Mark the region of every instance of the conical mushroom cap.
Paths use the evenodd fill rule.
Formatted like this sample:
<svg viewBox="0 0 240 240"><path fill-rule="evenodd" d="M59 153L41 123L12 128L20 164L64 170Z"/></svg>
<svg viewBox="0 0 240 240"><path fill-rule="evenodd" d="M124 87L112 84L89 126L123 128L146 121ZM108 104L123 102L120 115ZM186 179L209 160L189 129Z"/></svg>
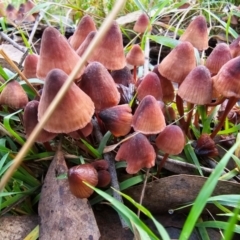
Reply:
<svg viewBox="0 0 240 240"><path fill-rule="evenodd" d="M187 41L189 42L200 51L205 50L208 48L208 33L207 24L206 20L204 16L198 16L192 21L186 29L182 36L180 38L181 41Z"/></svg>
<svg viewBox="0 0 240 240"><path fill-rule="evenodd" d="M27 139L31 133L34 129L38 123L38 108L39 102L35 100L31 100L26 106L24 110L23 121L25 130L26 134ZM46 142L54 138L57 134L48 132L43 129L42 129L40 133L38 135L35 141L38 142Z"/></svg>
<svg viewBox="0 0 240 240"><path fill-rule="evenodd" d="M175 96L174 89L172 82L167 79L160 74L158 70L158 66L156 65L153 70L153 72L157 74L157 75L160 80L162 90L163 98L162 96L162 101L167 102L171 102L173 101Z"/></svg>
<svg viewBox="0 0 240 240"><path fill-rule="evenodd" d="M238 98L240 98L240 57L237 57L232 59L222 66L217 75L213 77L213 81L214 87L218 93L222 95L227 98L233 97Z"/></svg>
<svg viewBox="0 0 240 240"><path fill-rule="evenodd" d="M202 105L210 103L212 99L213 85L210 72L205 66L199 65L190 72L180 86L178 90L178 95L184 100L191 103L196 104Z"/></svg>
<svg viewBox="0 0 240 240"><path fill-rule="evenodd" d="M156 98L156 100L162 100L163 96L161 84L159 79L157 75L153 72L149 72L143 79L137 89L137 98L140 102L145 96L150 95Z"/></svg>
<svg viewBox="0 0 240 240"><path fill-rule="evenodd" d="M6 17L8 22L15 21L17 18L17 11L13 5L12 4L8 4L6 10Z"/></svg>
<svg viewBox="0 0 240 240"><path fill-rule="evenodd" d="M39 57L39 56L35 54L31 54L27 56L24 63L24 68L23 73L26 78L34 78L38 77L36 75L37 65Z"/></svg>
<svg viewBox="0 0 240 240"><path fill-rule="evenodd" d="M41 79L45 79L49 71L56 68L63 70L66 74L70 74L78 61L81 59L77 54L72 48L65 37L61 35L59 31L52 27L47 27L44 31L42 36L40 52L40 56L37 67L37 76ZM76 78L78 78L82 75L83 69L77 76Z"/></svg>
<svg viewBox="0 0 240 240"><path fill-rule="evenodd" d="M151 30L151 28L152 28L150 24L149 17L146 15L148 14L142 13L138 18L135 24L134 25L133 30L138 33L143 33L147 30Z"/></svg>
<svg viewBox="0 0 240 240"><path fill-rule="evenodd" d="M131 49L126 56L126 60L128 64L135 66L140 66L144 64L144 54L142 50L139 45L135 44Z"/></svg>
<svg viewBox="0 0 240 240"><path fill-rule="evenodd" d="M125 68L119 70L115 70L111 72L111 75L113 79L116 84L121 84L127 87L128 87L130 83L133 83L133 77L131 73L131 72L127 66L123 67Z"/></svg>
<svg viewBox="0 0 240 240"><path fill-rule="evenodd" d="M129 133L131 129L132 117L132 111L128 104L123 104L125 105L120 105L109 108L102 111L99 114L100 119L102 120L107 130L109 130L115 137L124 136Z"/></svg>
<svg viewBox="0 0 240 240"><path fill-rule="evenodd" d="M85 15L81 20L78 25L77 28L69 41L73 49L77 50L82 43L90 32L92 31L96 31L97 30L94 22L91 16L87 15Z"/></svg>
<svg viewBox="0 0 240 240"><path fill-rule="evenodd" d="M126 60L125 60L123 44L122 35L119 27L116 21L114 21L110 28L105 35L105 36L101 41L98 46L93 52L90 57L89 56L88 62L92 62L97 61L104 65L107 69L111 70L115 70L122 69L126 64Z"/></svg>
<svg viewBox="0 0 240 240"><path fill-rule="evenodd" d="M233 58L234 58L240 55L240 36L238 36L238 38L234 40L233 41L229 46L232 57Z"/></svg>
<svg viewBox="0 0 240 240"><path fill-rule="evenodd" d="M80 88L89 96L90 96L95 105L96 111L100 111L107 108L115 106L119 103L120 99L120 95L118 91L115 83L111 76L107 70L101 63L97 62L91 62L86 68L82 77L82 79L80 82Z"/></svg>
<svg viewBox="0 0 240 240"><path fill-rule="evenodd" d="M150 168L154 166L155 162L156 154L154 149L148 140L143 134L139 133L128 140L122 143L119 149L115 158L115 160L119 161L122 160L126 160L127 164L127 166L126 170L129 174L133 174L137 173L140 169L146 167L146 168Z"/></svg>
<svg viewBox="0 0 240 240"><path fill-rule="evenodd" d="M158 148L159 149L165 153L167 153L173 155L177 155L181 153L185 145L185 138L181 128L175 125L168 125L163 131L159 133L158 137L156 139L156 145Z"/></svg>
<svg viewBox="0 0 240 240"><path fill-rule="evenodd" d="M219 71L222 66L230 60L232 59L232 58L229 46L227 44L223 43L219 43L213 50L206 60L206 66L209 70L212 75L216 75Z"/></svg>
<svg viewBox="0 0 240 240"><path fill-rule="evenodd" d="M133 121L132 125L135 131L138 131L144 134L156 134L163 130L166 126L164 116L161 109L159 104L156 99L152 96L148 95L143 98L136 110L133 117Z"/></svg>
<svg viewBox="0 0 240 240"><path fill-rule="evenodd" d="M76 51L77 54L81 57L84 53L87 48L97 33L97 31L91 31L86 37L85 39Z"/></svg>
<svg viewBox="0 0 240 240"><path fill-rule="evenodd" d="M21 85L17 81L13 80L13 81L8 82L4 89L3 90L0 96L0 104L9 106L10 107L16 109L20 109L25 107L28 102L28 98L27 95Z"/></svg>
<svg viewBox="0 0 240 240"><path fill-rule="evenodd" d="M44 125L44 129L50 132L59 133L68 133L79 129L85 127L89 123L94 112L94 105L91 99L73 82L46 124ZM54 69L49 72L46 78L45 83L39 105L38 114L38 120L40 121L43 115L46 111L48 107L68 77L66 73L59 69Z"/></svg>
<svg viewBox="0 0 240 240"><path fill-rule="evenodd" d="M181 83L192 69L196 67L196 62L195 58L194 49L191 43L187 42L182 42L173 49L162 61L158 66L158 69L161 75L169 80L177 83Z"/></svg>

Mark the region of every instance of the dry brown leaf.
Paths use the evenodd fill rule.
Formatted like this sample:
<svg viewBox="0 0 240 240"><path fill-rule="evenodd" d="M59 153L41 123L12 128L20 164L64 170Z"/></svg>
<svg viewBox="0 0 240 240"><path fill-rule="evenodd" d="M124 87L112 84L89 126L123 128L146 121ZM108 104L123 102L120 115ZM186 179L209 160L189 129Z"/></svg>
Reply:
<svg viewBox="0 0 240 240"><path fill-rule="evenodd" d="M38 216L6 216L0 218L0 239L8 239L21 240L25 238L38 224L38 220L39 220Z"/></svg>
<svg viewBox="0 0 240 240"><path fill-rule="evenodd" d="M143 204L147 209L153 213L158 213L167 212L167 211L194 201L206 180L207 178L199 176L180 174L182 175L175 175L154 181L147 184ZM240 184L227 181L219 181L213 193L213 196L227 194L239 194ZM123 192L134 198L133 199L139 202L142 186L141 185L127 189L127 190Z"/></svg>
<svg viewBox="0 0 240 240"><path fill-rule="evenodd" d="M78 199L70 193L69 187L67 179L62 180L55 178L58 176L67 172L68 171L62 151L58 151L55 156L49 168L42 188L41 197L39 202L40 230L39 239L45 240L49 239L68 240L77 240L82 239L95 240L99 239L100 235L98 227L91 207L87 199Z"/></svg>

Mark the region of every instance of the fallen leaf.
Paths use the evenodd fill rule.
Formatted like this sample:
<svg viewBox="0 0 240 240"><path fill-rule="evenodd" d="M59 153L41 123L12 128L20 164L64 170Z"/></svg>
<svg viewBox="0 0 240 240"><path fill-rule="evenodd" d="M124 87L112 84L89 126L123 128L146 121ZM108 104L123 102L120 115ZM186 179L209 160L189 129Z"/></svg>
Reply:
<svg viewBox="0 0 240 240"><path fill-rule="evenodd" d="M201 189L207 178L199 176L180 174L182 175L175 175L168 177L162 178L158 180L148 183L146 187L145 196L143 201L143 205L152 213L159 213L168 212L168 210L187 204L194 201ZM212 196L230 194L239 194L240 184L227 181L219 181L214 191ZM129 188L123 192L132 197L135 201L139 201L142 187L142 185L137 186Z"/></svg>
<svg viewBox="0 0 240 240"><path fill-rule="evenodd" d="M25 238L28 234L30 232L38 225L38 220L39 220L38 216L5 216L0 218L0 239L8 239L21 240Z"/></svg>
<svg viewBox="0 0 240 240"><path fill-rule="evenodd" d="M58 150L49 168L42 188L41 197L39 202L40 230L39 239L45 240L47 239L70 240L80 239L97 240L100 236L99 230L91 207L87 199L78 199L70 193L69 187L67 179L57 179L57 176L67 173L68 169L62 152Z"/></svg>

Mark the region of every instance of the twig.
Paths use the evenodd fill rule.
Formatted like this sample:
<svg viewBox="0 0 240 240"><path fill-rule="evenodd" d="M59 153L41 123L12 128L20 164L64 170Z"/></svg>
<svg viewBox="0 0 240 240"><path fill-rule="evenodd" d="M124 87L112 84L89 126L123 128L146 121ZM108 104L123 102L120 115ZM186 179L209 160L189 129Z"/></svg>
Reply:
<svg viewBox="0 0 240 240"><path fill-rule="evenodd" d="M109 170L111 177L111 186L118 191L120 191L120 189L115 166L114 158L112 153L106 153L103 155L105 160L109 163ZM103 137L101 131L100 133L100 128L97 122L97 121L94 120L92 121L93 125L94 134L95 136L97 141L100 142L102 138ZM122 197L118 192L114 191L113 192L113 197L120 202L123 203ZM120 220L123 228L128 228L128 227L125 221L122 217L123 216L119 215Z"/></svg>
<svg viewBox="0 0 240 240"><path fill-rule="evenodd" d="M32 42L32 41L38 26L43 17L42 16L41 14L38 14L36 18L35 22L30 35L28 41L31 46Z"/></svg>
<svg viewBox="0 0 240 240"><path fill-rule="evenodd" d="M0 36L5 40L12 44L15 48L24 53L28 50L27 48L18 44L4 33L1 31L0 32Z"/></svg>
<svg viewBox="0 0 240 240"><path fill-rule="evenodd" d="M149 167L146 172L145 179L143 185L141 194L139 202L140 205L142 205L143 200L146 188L147 181L150 169ZM137 214L139 218L140 216L140 209L138 209L138 213Z"/></svg>

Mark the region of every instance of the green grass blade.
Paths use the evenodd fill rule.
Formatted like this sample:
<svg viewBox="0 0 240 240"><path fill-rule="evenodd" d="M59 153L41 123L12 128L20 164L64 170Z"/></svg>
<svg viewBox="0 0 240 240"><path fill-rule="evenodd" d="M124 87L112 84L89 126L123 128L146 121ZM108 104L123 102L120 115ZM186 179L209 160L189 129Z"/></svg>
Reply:
<svg viewBox="0 0 240 240"><path fill-rule="evenodd" d="M103 155L99 153L97 149L96 149L86 141L84 139L80 139L83 143L88 149L95 157L100 159L102 156Z"/></svg>
<svg viewBox="0 0 240 240"><path fill-rule="evenodd" d="M139 232L140 233L144 234L145 238L147 235L151 238L150 239L154 239L158 240L159 239L147 226L146 224L141 221L137 215L123 204L111 196L100 190L89 185L90 184L84 183L91 188L105 199L111 203L115 208L116 209L128 218L131 223L135 223L134 224L137 228ZM148 239L149 238L146 238L144 239Z"/></svg>
<svg viewBox="0 0 240 240"><path fill-rule="evenodd" d="M164 36L148 35L147 36L148 38L154 41L159 44L172 48L176 47L180 42L179 40L173 39L169 37Z"/></svg>
<svg viewBox="0 0 240 240"><path fill-rule="evenodd" d="M212 228L224 229L224 230L228 228L228 222L218 221L204 221L206 222L198 223L196 225L197 227L201 227ZM240 226L235 224L234 227L233 232L238 233L240 233ZM228 240L230 240L229 238Z"/></svg>
<svg viewBox="0 0 240 240"><path fill-rule="evenodd" d="M195 201L193 207L192 207L190 212L185 223L179 239L182 240L189 239L190 235L194 228L196 222L201 213L205 206L209 197L210 197L214 189L217 184L218 180L227 164L231 156L240 143L240 141L237 141L229 150L220 161L205 183L202 188Z"/></svg>
<svg viewBox="0 0 240 240"><path fill-rule="evenodd" d="M8 76L0 64L0 74L5 81L7 81L8 80Z"/></svg>
<svg viewBox="0 0 240 240"><path fill-rule="evenodd" d="M9 153L6 154L1 158L0 163L0 173L3 166L8 158ZM1 173L0 175L1 177Z"/></svg>
<svg viewBox="0 0 240 240"><path fill-rule="evenodd" d="M104 148L105 148L107 143L109 139L112 135L110 131L108 131L103 137L101 141L97 150L98 150L98 153L102 155L103 153Z"/></svg>

